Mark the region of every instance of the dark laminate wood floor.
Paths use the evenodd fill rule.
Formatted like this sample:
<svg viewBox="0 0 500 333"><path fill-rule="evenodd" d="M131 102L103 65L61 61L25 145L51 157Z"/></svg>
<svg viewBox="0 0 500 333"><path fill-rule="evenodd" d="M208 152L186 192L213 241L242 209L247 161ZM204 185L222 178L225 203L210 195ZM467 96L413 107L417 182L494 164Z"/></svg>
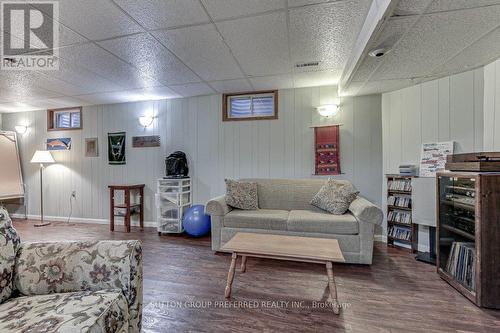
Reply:
<svg viewBox="0 0 500 333"><path fill-rule="evenodd" d="M323 265L287 262L261 259L249 259L246 274L236 273L232 297L233 302L248 302L242 307L234 307L238 303L224 303L224 290L230 257L224 254L215 254L211 251L209 237L194 239L183 236L158 236L154 228L140 232L136 227L128 234L122 231L122 226L117 227L118 231L111 233L105 225L55 223L45 228L34 228L31 221L18 220L13 223L24 241L82 240L105 239L139 239L143 241L144 257L144 332L274 332L278 331L311 332L500 332L500 311L488 310L477 308L438 277L433 266L418 262L409 253L377 243L374 252L374 262L373 266L349 265L334 265L339 301L345 303L347 307L336 317L330 309L312 308L313 302L321 300L327 285L327 278Z"/></svg>

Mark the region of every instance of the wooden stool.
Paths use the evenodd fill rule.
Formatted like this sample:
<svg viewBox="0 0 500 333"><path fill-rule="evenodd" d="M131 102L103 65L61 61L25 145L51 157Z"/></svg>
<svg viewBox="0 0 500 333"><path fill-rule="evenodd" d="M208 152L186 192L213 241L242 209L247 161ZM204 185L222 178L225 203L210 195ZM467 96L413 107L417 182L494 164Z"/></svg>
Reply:
<svg viewBox="0 0 500 333"><path fill-rule="evenodd" d="M115 215L115 208L125 209L124 221L127 232L130 232L130 219L132 214L136 214L138 212L131 212L132 208L139 208L139 213L140 227L142 231L144 227L144 190L145 184L138 184L136 185L109 185L108 187L110 191L110 231L114 231L114 222L115 216L122 216L120 215ZM140 200L140 204L131 204L130 191L135 191L139 191ZM115 204L115 191L124 191L124 204Z"/></svg>

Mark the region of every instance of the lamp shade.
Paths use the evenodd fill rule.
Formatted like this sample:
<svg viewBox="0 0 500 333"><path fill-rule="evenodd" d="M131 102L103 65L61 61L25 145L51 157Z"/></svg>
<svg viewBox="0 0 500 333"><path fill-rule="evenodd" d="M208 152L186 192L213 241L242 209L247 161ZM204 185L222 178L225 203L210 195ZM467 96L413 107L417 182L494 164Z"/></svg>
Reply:
<svg viewBox="0 0 500 333"><path fill-rule="evenodd" d="M50 151L37 150L34 154L31 160L31 163L54 163L55 161L53 157L50 152Z"/></svg>
<svg viewBox="0 0 500 333"><path fill-rule="evenodd" d="M153 117L148 115L144 115L139 117L139 123L144 127L150 127L153 122Z"/></svg>
<svg viewBox="0 0 500 333"><path fill-rule="evenodd" d="M320 115L324 117L330 117L335 115L338 111L338 105L336 104L327 104L329 105L324 105L317 107L317 110Z"/></svg>

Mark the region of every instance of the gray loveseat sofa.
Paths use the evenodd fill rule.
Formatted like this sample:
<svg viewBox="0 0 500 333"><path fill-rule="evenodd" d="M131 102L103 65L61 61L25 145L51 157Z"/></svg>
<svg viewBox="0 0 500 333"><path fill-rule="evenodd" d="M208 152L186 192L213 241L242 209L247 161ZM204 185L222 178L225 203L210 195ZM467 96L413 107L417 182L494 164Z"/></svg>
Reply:
<svg viewBox="0 0 500 333"><path fill-rule="evenodd" d="M315 207L310 204L312 199L326 181L322 179L305 179L301 180L275 179L246 179L246 181L253 181L258 183L259 210L245 210L233 209L226 204L224 196L214 198L207 203L206 212L211 215L212 227L212 250L217 251L238 232L247 232L264 233L337 239L347 263L372 264L372 259L374 232L375 226L382 224L383 214L379 208L367 200L359 196L352 202L347 213L343 215L334 215ZM343 180L339 182L348 182Z"/></svg>

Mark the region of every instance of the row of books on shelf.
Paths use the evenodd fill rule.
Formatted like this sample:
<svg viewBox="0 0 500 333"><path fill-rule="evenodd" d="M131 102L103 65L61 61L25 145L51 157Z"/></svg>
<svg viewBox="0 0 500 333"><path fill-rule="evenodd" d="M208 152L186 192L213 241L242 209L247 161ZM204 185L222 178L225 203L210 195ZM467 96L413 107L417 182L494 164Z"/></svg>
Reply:
<svg viewBox="0 0 500 333"><path fill-rule="evenodd" d="M391 226L388 231L388 235L391 237L403 240L411 240L411 229L403 228L405 227Z"/></svg>
<svg viewBox="0 0 500 333"><path fill-rule="evenodd" d="M411 213L407 212L397 211L389 211L387 216L388 220L389 221L403 223L411 224Z"/></svg>
<svg viewBox="0 0 500 333"><path fill-rule="evenodd" d="M446 271L461 284L471 290L475 290L475 244L471 242L453 242L451 248L446 267Z"/></svg>
<svg viewBox="0 0 500 333"><path fill-rule="evenodd" d="M409 180L389 180L388 183L388 188L389 190L404 191L410 191L412 190L411 181Z"/></svg>
<svg viewBox="0 0 500 333"><path fill-rule="evenodd" d="M397 196L389 196L387 201L388 205L394 206L401 207L409 208L411 203L411 197Z"/></svg>

